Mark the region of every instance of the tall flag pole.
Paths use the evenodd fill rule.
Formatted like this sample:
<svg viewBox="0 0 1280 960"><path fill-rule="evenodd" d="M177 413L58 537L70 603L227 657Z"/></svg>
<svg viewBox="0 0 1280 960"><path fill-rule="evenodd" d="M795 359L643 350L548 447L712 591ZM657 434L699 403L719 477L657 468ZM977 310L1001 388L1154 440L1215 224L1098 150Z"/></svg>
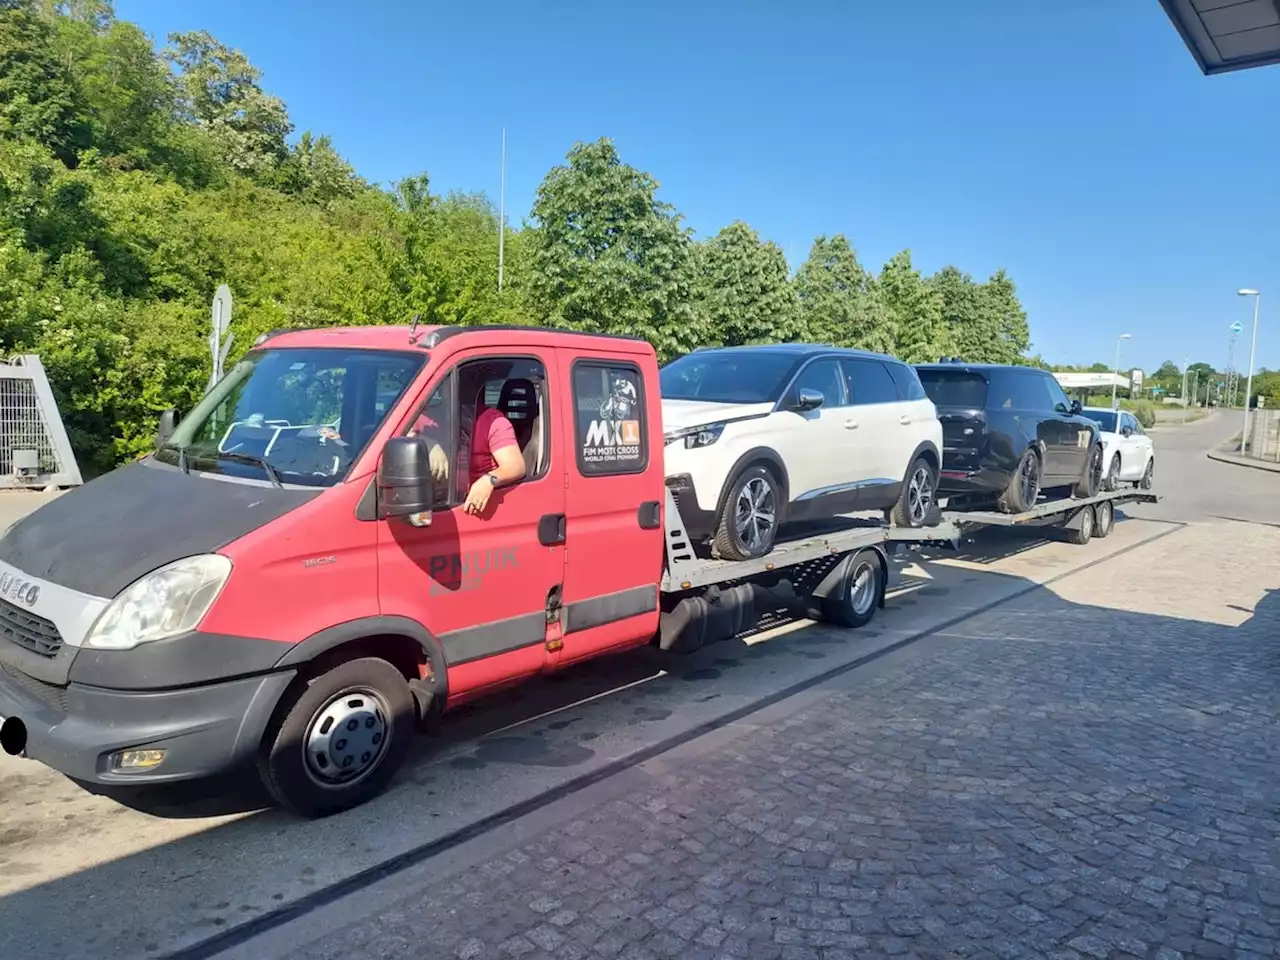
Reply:
<svg viewBox="0 0 1280 960"><path fill-rule="evenodd" d="M502 129L502 139L500 173L500 212L498 256L498 289L500 293L503 286L504 262L505 218L505 178L506 156L506 137L505 125Z"/></svg>

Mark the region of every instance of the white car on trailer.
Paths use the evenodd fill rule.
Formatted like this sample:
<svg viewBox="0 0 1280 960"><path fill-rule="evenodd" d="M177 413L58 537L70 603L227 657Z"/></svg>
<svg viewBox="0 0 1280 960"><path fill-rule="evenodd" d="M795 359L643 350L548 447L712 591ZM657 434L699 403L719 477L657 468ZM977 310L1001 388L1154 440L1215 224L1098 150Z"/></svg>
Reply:
<svg viewBox="0 0 1280 960"><path fill-rule="evenodd" d="M1131 411L1086 406L1081 413L1099 424L1104 450L1104 490L1114 490L1122 483L1132 483L1136 488L1151 490L1154 476L1154 447L1151 437L1147 434Z"/></svg>

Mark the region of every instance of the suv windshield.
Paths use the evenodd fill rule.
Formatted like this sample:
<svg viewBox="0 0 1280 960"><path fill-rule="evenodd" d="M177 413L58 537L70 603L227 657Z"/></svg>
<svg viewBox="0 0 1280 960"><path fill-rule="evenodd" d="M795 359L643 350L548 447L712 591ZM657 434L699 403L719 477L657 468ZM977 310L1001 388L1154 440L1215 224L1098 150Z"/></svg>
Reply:
<svg viewBox="0 0 1280 960"><path fill-rule="evenodd" d="M286 484L330 487L342 478L426 360L424 352L315 348L264 350L247 353L200 402L156 455L157 460L189 468Z"/></svg>
<svg viewBox="0 0 1280 960"><path fill-rule="evenodd" d="M958 407L976 409L985 409L988 383L981 375L964 371L955 371L931 369L926 368L916 370L921 382L930 400L938 407Z"/></svg>
<svg viewBox="0 0 1280 960"><path fill-rule="evenodd" d="M783 352L717 350L696 352L677 359L663 367L659 373L662 399L730 403L752 403L777 402L799 357Z"/></svg>
<svg viewBox="0 0 1280 960"><path fill-rule="evenodd" d="M1082 411L1083 415L1097 423L1102 430L1108 432L1117 432L1117 414L1109 411L1086 410Z"/></svg>

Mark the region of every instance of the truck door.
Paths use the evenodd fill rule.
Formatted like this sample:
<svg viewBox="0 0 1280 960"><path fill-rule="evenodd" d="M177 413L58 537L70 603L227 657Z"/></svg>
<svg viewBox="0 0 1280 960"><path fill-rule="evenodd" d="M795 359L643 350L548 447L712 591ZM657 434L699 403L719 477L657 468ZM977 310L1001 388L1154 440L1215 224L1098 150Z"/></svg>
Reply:
<svg viewBox="0 0 1280 960"><path fill-rule="evenodd" d="M557 408L565 406L553 349L518 348L510 351L464 350L434 378L401 432L416 432L441 445L448 455L449 477L436 488L437 505L429 527L415 527L401 519L379 520L379 594L383 616L406 616L421 623L442 642L449 669L450 696L537 672L547 665L547 606L559 591L564 571L564 548L554 534L565 503L565 447ZM479 410L494 406L510 420L526 462L526 477L521 483L495 490L482 515L468 515L462 508L470 485L471 430Z"/></svg>
<svg viewBox="0 0 1280 960"><path fill-rule="evenodd" d="M655 634L658 624L658 591L664 546L660 504L664 493L661 458L650 449L650 438L661 437L660 399L655 369L646 380L638 356L634 361L605 351L561 350L561 376L568 389L558 414L563 434L568 440L563 461L567 476L566 562L562 603L563 646L559 662L567 663Z"/></svg>

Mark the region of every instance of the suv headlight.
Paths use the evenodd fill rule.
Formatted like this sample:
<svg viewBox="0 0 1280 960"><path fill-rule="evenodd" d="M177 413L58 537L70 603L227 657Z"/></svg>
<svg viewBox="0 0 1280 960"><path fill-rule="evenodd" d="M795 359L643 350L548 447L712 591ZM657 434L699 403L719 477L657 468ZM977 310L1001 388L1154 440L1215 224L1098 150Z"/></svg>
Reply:
<svg viewBox="0 0 1280 960"><path fill-rule="evenodd" d="M102 649L128 650L142 643L168 638L194 629L210 608L231 573L232 565L228 558L213 553L185 558L166 565L138 579L110 602L95 622L84 642L84 646Z"/></svg>
<svg viewBox="0 0 1280 960"><path fill-rule="evenodd" d="M686 449L691 449L708 446L715 443L720 437L726 424L722 422L700 426L680 429L664 434L664 447L680 440Z"/></svg>

